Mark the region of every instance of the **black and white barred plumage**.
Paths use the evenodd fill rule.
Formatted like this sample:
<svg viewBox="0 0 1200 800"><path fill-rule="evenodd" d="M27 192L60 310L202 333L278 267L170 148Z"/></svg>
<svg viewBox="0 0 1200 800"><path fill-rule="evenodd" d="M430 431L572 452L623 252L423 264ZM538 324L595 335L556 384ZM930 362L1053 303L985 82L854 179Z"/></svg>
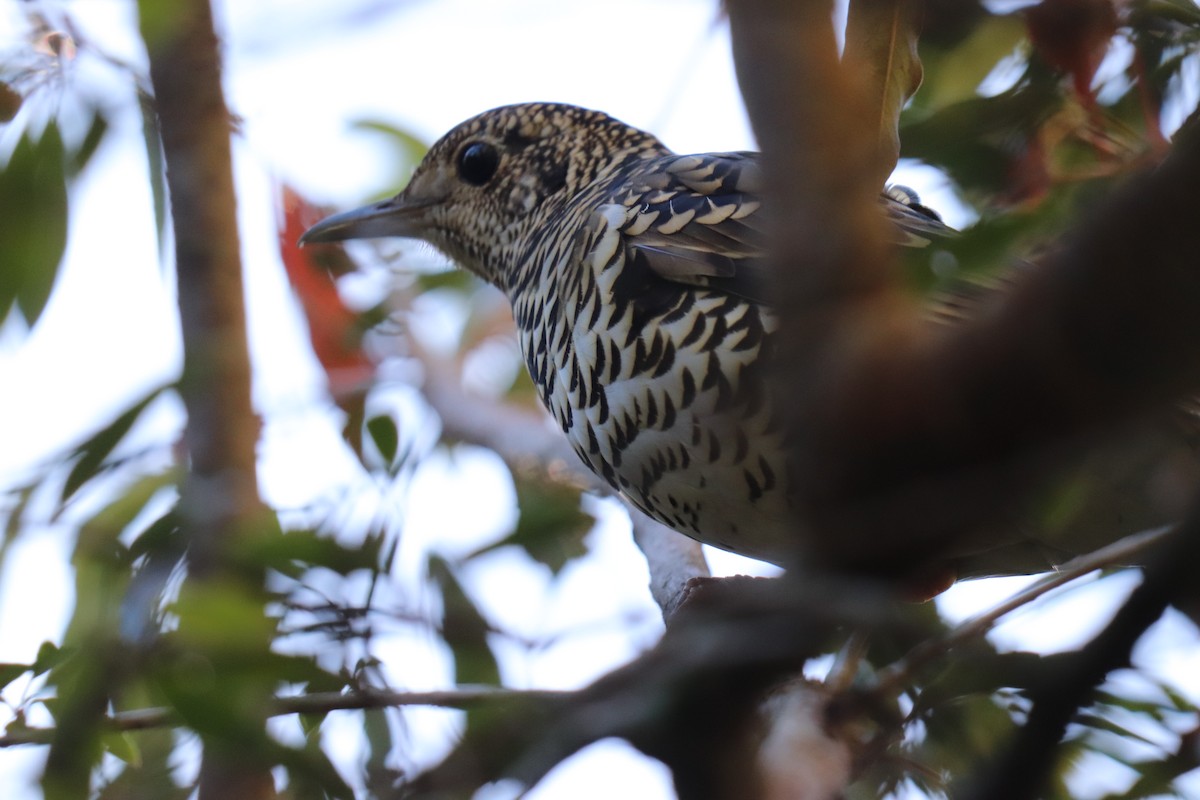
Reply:
<svg viewBox="0 0 1200 800"><path fill-rule="evenodd" d="M757 558L784 564L797 554L799 538L791 516L783 434L764 372L776 320L764 296L765 249L761 167L756 153L674 154L653 136L598 112L567 105L535 103L493 109L458 125L431 148L407 187L393 199L325 220L306 234L306 242L378 236L422 238L504 292L512 304L524 360L545 404L585 463L651 516L700 541ZM894 223L899 244L919 246L951 232L909 192L880 195L881 208Z"/></svg>

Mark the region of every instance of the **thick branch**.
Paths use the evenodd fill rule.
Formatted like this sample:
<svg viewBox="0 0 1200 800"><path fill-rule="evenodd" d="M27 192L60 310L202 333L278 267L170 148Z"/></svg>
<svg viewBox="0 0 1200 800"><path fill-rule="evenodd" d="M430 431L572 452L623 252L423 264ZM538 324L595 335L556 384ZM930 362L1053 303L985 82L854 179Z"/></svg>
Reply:
<svg viewBox="0 0 1200 800"><path fill-rule="evenodd" d="M1014 291L963 327L948 332L930 323L893 285L891 260L880 238L873 169L878 115L865 108L862 70L838 64L825 3L794 3L783 0L729 0L738 77L773 180L767 188L777 224L774 245L781 326L777 388L791 414L793 499L805 536L799 547L803 563L895 573L915 572L995 545L995 529L1012 525L1012 514L1055 468L1116 426L1200 386L1200 272L1195 269L1200 229L1191 222L1194 187L1200 184L1200 136L1180 142L1162 167L1133 180L1042 266L1025 271Z"/></svg>
<svg viewBox="0 0 1200 800"><path fill-rule="evenodd" d="M147 44L171 204L184 365L179 389L189 417L185 435L190 463L190 472L182 490L181 510L189 527L191 573L199 574L213 568L225 540L261 512L256 483L255 445L259 423L252 410L243 289L230 148L230 117L221 92L220 58L208 0L186 0L168 7L145 0L141 8L143 34Z"/></svg>
<svg viewBox="0 0 1200 800"><path fill-rule="evenodd" d="M230 119L222 96L219 49L208 0L187 0L169 5L145 0L139 4L141 27L148 52L171 204L184 361L180 391L188 416L185 438L191 467L181 489L180 516L188 546L192 581L223 581L218 591L235 592L225 561L232 542L263 521L265 513L257 498L255 445L259 428L251 407L250 372L230 148ZM261 753L247 747L239 731L201 731L206 748L200 772L200 799L274 797L274 783ZM265 680L253 688L243 675L214 662L218 688L227 697L239 696L239 724L265 738L263 707L271 687ZM240 574L236 576L251 596L261 590L262 576ZM261 655L268 653L267 629L262 627ZM181 632L190 629L189 619L182 618ZM237 688L222 684L238 680Z"/></svg>
<svg viewBox="0 0 1200 800"><path fill-rule="evenodd" d="M516 709L486 726L468 729L464 740L442 764L417 779L411 791L418 796L458 796L490 781L512 778L529 787L555 766L587 744L609 737L621 737L671 767L681 799L758 797L750 770L755 763L759 701L768 689L795 674L834 630L846 624L866 630L902 624L890 599L870 585L757 579L734 579L700 586L679 612L659 644L638 660L607 675L585 689L550 703Z"/></svg>
<svg viewBox="0 0 1200 800"><path fill-rule="evenodd" d="M739 85L765 161L773 225L773 257L781 275L778 307L798 316L838 307L841 303L880 291L891 283L891 263L875 198L881 188L876 179L878 111L874 115L864 99L868 95L866 77L859 70L845 69L840 65L832 25L832 3L788 0L731 0L727 3ZM792 367L788 352L780 360Z"/></svg>
<svg viewBox="0 0 1200 800"><path fill-rule="evenodd" d="M824 532L814 543L831 563L863 563L867 554L876 567L900 559L917 560L970 541L975 530L1018 502L1059 456L1076 452L1140 411L1157 407L1200 384L1200 276L1194 257L1200 250L1200 228L1191 222L1191 196L1200 181L1200 140L1182 141L1163 166L1130 182L1113 201L1089 220L1054 258L1028 273L994 310L947 334L897 337L888 321L860 315L855 319L859 348L831 340L831 371L807 376L823 389L803 417L813 433L796 453L809 480L800 482L810 520Z"/></svg>

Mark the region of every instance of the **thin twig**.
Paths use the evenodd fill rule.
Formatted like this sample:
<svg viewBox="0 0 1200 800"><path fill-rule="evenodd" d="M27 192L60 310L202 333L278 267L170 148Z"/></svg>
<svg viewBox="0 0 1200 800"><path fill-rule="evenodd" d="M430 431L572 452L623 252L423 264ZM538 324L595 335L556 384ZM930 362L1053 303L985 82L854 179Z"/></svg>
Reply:
<svg viewBox="0 0 1200 800"><path fill-rule="evenodd" d="M911 684L914 673L967 641L983 636L1004 616L1055 589L1097 570L1130 563L1163 540L1172 531L1169 526L1128 536L1093 552L1079 556L1065 563L1055 572L1022 589L992 608L965 621L940 638L923 641L903 657L879 672L877 691L885 696L899 691Z"/></svg>
<svg viewBox="0 0 1200 800"><path fill-rule="evenodd" d="M517 690L480 686L466 686L448 690L410 692L369 689L346 693L328 692L275 698L268 712L269 717L295 714L322 714L340 710L357 710L417 706L432 706L463 710L492 702L560 697L570 693L545 690ZM167 707L151 707L113 713L104 720L104 727L111 731L128 732L184 724L177 714ZM0 737L0 748L49 743L57 730L52 727L26 728Z"/></svg>
<svg viewBox="0 0 1200 800"><path fill-rule="evenodd" d="M964 790L950 792L953 796L984 800L1007 800L1040 797L1063 753L1058 746L1075 714L1093 699L1096 687L1114 670L1130 665L1133 649L1148 628L1159 619L1168 606L1194 593L1194 566L1200 556L1200 506L1195 507L1187 520L1172 530L1151 555L1141 584L1134 590L1106 627L1080 650L1070 655L1062 668L1028 692L1033 704L1025 724L1005 752L983 770L978 770Z"/></svg>

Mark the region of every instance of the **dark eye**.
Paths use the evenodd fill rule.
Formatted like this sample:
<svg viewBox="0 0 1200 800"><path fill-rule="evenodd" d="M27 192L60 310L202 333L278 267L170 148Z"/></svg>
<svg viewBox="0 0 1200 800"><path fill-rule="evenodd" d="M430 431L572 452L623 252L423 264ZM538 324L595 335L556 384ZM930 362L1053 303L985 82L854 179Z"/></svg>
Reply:
<svg viewBox="0 0 1200 800"><path fill-rule="evenodd" d="M490 144L482 142L474 142L465 146L459 154L457 167L459 176L467 183L477 186L481 186L487 183L495 174L499 161L499 152Z"/></svg>

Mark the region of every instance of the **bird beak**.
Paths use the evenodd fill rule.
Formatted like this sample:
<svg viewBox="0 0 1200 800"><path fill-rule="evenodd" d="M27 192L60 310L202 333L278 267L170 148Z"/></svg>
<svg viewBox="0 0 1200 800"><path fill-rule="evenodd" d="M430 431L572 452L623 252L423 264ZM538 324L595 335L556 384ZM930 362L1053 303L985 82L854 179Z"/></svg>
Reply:
<svg viewBox="0 0 1200 800"><path fill-rule="evenodd" d="M300 237L299 244L324 243L354 239L384 237L403 237L420 238L425 229L425 210L433 203L408 202L402 194L384 201L328 217L310 228Z"/></svg>

